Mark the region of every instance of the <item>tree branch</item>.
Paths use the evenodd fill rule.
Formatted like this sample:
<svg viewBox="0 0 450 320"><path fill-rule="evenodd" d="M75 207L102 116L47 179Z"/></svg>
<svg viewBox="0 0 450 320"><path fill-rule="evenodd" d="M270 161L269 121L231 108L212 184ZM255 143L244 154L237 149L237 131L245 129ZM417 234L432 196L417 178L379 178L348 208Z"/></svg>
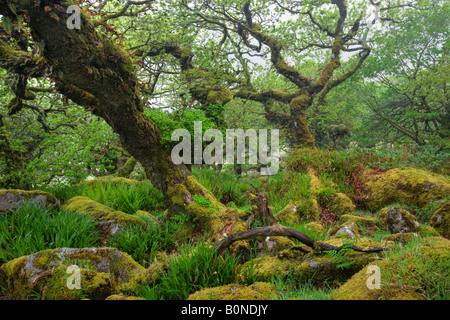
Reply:
<svg viewBox="0 0 450 320"><path fill-rule="evenodd" d="M340 251L344 246L336 246L313 240L304 233L297 230L279 225L272 226L260 227L243 232L235 233L228 236L217 244L218 252L221 253L233 243L237 241L252 239L259 237L280 236L284 236L296 239L308 246L312 248L317 248L318 246L321 250L336 251ZM380 252L385 250L389 250L389 248L380 247L376 247L365 249L355 246L350 247L355 251L371 253L374 252Z"/></svg>

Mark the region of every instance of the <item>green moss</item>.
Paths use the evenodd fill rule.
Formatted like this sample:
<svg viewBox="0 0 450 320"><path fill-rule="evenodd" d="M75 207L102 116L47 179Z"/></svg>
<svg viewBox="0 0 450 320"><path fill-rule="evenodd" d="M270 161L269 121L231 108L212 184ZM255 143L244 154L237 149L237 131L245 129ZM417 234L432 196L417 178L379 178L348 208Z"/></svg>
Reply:
<svg viewBox="0 0 450 320"><path fill-rule="evenodd" d="M278 254L280 252L288 249L295 246L295 243L290 239L285 237L271 236L273 237L268 237L264 239L260 239L260 241L258 241L258 247L259 247L258 251L260 255L262 254L266 255L268 254L273 256L274 255Z"/></svg>
<svg viewBox="0 0 450 320"><path fill-rule="evenodd" d="M219 104L224 105L233 99L233 95L229 89L225 88L224 88L220 90L212 90L208 91L206 101L210 104Z"/></svg>
<svg viewBox="0 0 450 320"><path fill-rule="evenodd" d="M277 213L276 217L279 222L290 225L294 225L298 223L297 206L293 204L288 204L284 209Z"/></svg>
<svg viewBox="0 0 450 320"><path fill-rule="evenodd" d="M354 262L350 267L343 269L338 268L336 263L332 261L331 257L324 253L316 253L312 252L307 254L299 254L297 247L293 247L288 250L281 251L277 257L265 257L253 259L252 262L245 262L244 267L252 263L255 265L255 273L263 281L269 281L275 277L279 277L284 278L289 276L294 278L299 282L311 279L318 280L332 279L338 281L346 280L361 269L379 256L375 253L367 253L352 251L349 254L349 259ZM364 240L357 244L361 246L366 245L367 248L384 245L368 240ZM335 245L342 245L342 239L334 239L326 242Z"/></svg>
<svg viewBox="0 0 450 320"><path fill-rule="evenodd" d="M84 298L95 300L103 300L115 291L115 287L114 282L110 274L98 272L86 269L80 269L80 288L68 289L67 282L70 275L67 274L67 265L61 265L54 269L51 275L48 279L46 285L42 291L42 300L80 300Z"/></svg>
<svg viewBox="0 0 450 320"><path fill-rule="evenodd" d="M386 254L385 258L372 264L378 266L380 270L381 278L380 289L370 289L366 286L369 275L367 272L368 265L332 293L332 298L338 300L372 300L421 299L448 299L448 264L450 260L450 241L440 237L429 237L421 240L419 239L412 240L408 243Z"/></svg>
<svg viewBox="0 0 450 320"><path fill-rule="evenodd" d="M130 157L121 169L118 170L116 174L117 177L122 177L126 178L130 176L134 169L138 161L133 157Z"/></svg>
<svg viewBox="0 0 450 320"><path fill-rule="evenodd" d="M373 217L366 217L355 215L347 214L345 214L340 216L340 220L343 222L351 221L355 221L358 225L365 226L370 226L375 224L375 218Z"/></svg>
<svg viewBox="0 0 450 320"><path fill-rule="evenodd" d="M386 241L393 241L399 243L405 244L411 241L415 238L419 236L418 235L417 233L395 233L397 234L392 234L384 237L380 240L383 242Z"/></svg>
<svg viewBox="0 0 450 320"><path fill-rule="evenodd" d="M375 210L379 209L387 204L395 202L401 202L422 207L432 201L446 197L450 194L450 180L446 177L422 170L413 168L395 168L381 174L375 175L366 174L367 181L366 186L370 192L370 197L368 203L370 207Z"/></svg>
<svg viewBox="0 0 450 320"><path fill-rule="evenodd" d="M26 201L34 203L36 205L41 205L46 207L59 208L59 202L54 195L50 194L50 193L38 190L34 190L30 191L14 189L0 189L0 212L4 211L8 211L22 207L22 201Z"/></svg>
<svg viewBox="0 0 450 320"><path fill-rule="evenodd" d="M303 226L307 228L308 228L315 232L319 234L323 232L323 225L319 222L314 221L309 223L308 223Z"/></svg>
<svg viewBox="0 0 450 320"><path fill-rule="evenodd" d="M277 295L276 296L275 288L272 284L264 282L256 282L251 285L246 287L241 285L235 284L231 284L219 287L213 288L209 288L198 291L192 294L188 298L188 300L264 300L275 299Z"/></svg>
<svg viewBox="0 0 450 320"><path fill-rule="evenodd" d="M237 206L234 201L231 201L229 202L225 205L229 208L237 209Z"/></svg>
<svg viewBox="0 0 450 320"><path fill-rule="evenodd" d="M194 228L192 225L184 223L180 227L174 234L173 236L175 241L179 243L187 243L188 239L189 239L193 236L194 232Z"/></svg>
<svg viewBox="0 0 450 320"><path fill-rule="evenodd" d="M77 299L86 294L92 299L99 298L105 298L114 291L123 291L135 288L141 279L141 274L146 270L128 255L113 248L86 248L82 249L60 248L58 249L41 251L34 254L13 260L0 267L0 276L1 284L17 299L27 299L34 292L42 293L44 298L49 299L68 298ZM65 291L66 277L65 270L72 265L78 265L82 271L82 291Z"/></svg>
<svg viewBox="0 0 450 320"><path fill-rule="evenodd" d="M447 202L447 203L437 210L434 213L430 220L430 224L442 235L448 237L450 237L450 202Z"/></svg>
<svg viewBox="0 0 450 320"><path fill-rule="evenodd" d="M335 193L330 202L330 208L332 212L339 216L354 211L356 207L355 206L350 198L346 195L342 193L338 192L336 193Z"/></svg>
<svg viewBox="0 0 450 320"><path fill-rule="evenodd" d="M112 296L108 296L105 300L145 300L142 298L133 296L115 295L110 295Z"/></svg>
<svg viewBox="0 0 450 320"><path fill-rule="evenodd" d="M72 212L76 213L80 213L91 216L96 219L100 221L106 230L112 234L118 231L118 227L122 227L130 224L141 225L145 225L145 221L137 216L133 215L130 215L120 211L116 211L106 206L89 199L89 198L79 196L69 199L64 205L62 209Z"/></svg>
<svg viewBox="0 0 450 320"><path fill-rule="evenodd" d="M433 237L438 236L440 235L438 231L433 228L433 227L425 225L426 224L420 224L419 229L419 234L423 237L429 237L429 236Z"/></svg>
<svg viewBox="0 0 450 320"><path fill-rule="evenodd" d="M144 181L140 181L129 179L124 177L112 176L105 176L101 177L89 180L83 182L83 184L88 185L94 185L99 183L102 184L109 184L114 185L123 184L134 185L132 184L138 185L143 184L146 182Z"/></svg>
<svg viewBox="0 0 450 320"><path fill-rule="evenodd" d="M415 216L414 216L405 209L396 205L391 207L383 208L378 215L378 224L381 229L388 229L392 233L419 232L419 224Z"/></svg>
<svg viewBox="0 0 450 320"><path fill-rule="evenodd" d="M183 196L186 195L190 195L185 185L181 184L176 184L168 187L167 194L166 196L170 198L172 204L180 206L184 206L185 204L185 200Z"/></svg>
<svg viewBox="0 0 450 320"><path fill-rule="evenodd" d="M0 267L0 285L8 290L11 295L16 299L21 300L27 299L33 287L33 286L28 280L31 272L24 269L27 262L27 257L21 257L10 261Z"/></svg>
<svg viewBox="0 0 450 320"><path fill-rule="evenodd" d="M349 220L343 224L332 227L327 233L326 239L327 237L327 239L335 237L342 237L342 236L346 237L350 239L354 239L359 233L359 228L357 223L353 220Z"/></svg>

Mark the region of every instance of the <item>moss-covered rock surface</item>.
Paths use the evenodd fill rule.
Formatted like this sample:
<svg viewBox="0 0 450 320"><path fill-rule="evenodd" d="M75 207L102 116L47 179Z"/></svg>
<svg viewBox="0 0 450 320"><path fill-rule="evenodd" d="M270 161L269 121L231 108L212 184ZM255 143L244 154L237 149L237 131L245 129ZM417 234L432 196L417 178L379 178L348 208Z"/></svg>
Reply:
<svg viewBox="0 0 450 320"><path fill-rule="evenodd" d="M24 201L33 203L34 205L55 208L59 208L59 200L53 195L47 192L36 190L31 191L23 190L14 190L10 189L8 190L2 189L4 190L0 190L0 212L10 211L16 209L21 208Z"/></svg>
<svg viewBox="0 0 450 320"><path fill-rule="evenodd" d="M52 250L46 250L12 260L0 267L0 284L9 290L15 299L29 299L37 295L43 299L56 300L76 300L84 298L95 299L104 299L116 292L136 287L140 275L145 269L126 254L121 252L114 248L86 248L80 249L61 248ZM79 286L76 282L76 270L79 270Z"/></svg>
<svg viewBox="0 0 450 320"><path fill-rule="evenodd" d="M111 234L115 234L123 227L130 224L137 225L143 225L145 224L144 220L137 215L132 215L119 211L114 210L106 206L85 197L78 196L71 199L64 204L63 209L72 212L88 215L99 221L104 230Z"/></svg>
<svg viewBox="0 0 450 320"><path fill-rule="evenodd" d="M369 206L376 211L384 206L394 202L401 202L411 204L418 206L424 206L432 201L444 198L450 195L450 179L444 176L423 170L414 168L395 168L380 174L367 174L366 186L370 192L369 199Z"/></svg>

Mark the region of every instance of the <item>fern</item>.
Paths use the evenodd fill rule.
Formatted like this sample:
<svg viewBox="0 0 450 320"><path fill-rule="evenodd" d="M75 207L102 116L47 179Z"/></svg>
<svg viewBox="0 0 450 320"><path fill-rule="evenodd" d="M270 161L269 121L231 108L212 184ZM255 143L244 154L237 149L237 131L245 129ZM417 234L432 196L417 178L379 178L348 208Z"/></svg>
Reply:
<svg viewBox="0 0 450 320"><path fill-rule="evenodd" d="M331 259L334 264L336 264L336 267L343 270L348 268L355 263L355 261L351 259L348 253L353 250L352 249L353 244L351 243L344 243L342 249L338 251L330 250L325 251L325 252Z"/></svg>

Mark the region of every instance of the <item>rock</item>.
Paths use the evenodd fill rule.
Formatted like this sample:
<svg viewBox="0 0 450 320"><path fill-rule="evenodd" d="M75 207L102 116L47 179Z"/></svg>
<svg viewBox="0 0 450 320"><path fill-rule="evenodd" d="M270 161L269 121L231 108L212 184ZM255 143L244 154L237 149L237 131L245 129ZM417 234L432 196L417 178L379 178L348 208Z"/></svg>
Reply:
<svg viewBox="0 0 450 320"><path fill-rule="evenodd" d="M258 248L257 251L257 257L268 255L274 256L280 252L294 246L295 245L292 240L285 237L271 236L264 239L256 239L256 243Z"/></svg>
<svg viewBox="0 0 450 320"><path fill-rule="evenodd" d="M391 241L398 242L396 243L406 244L412 240L418 237L418 234L416 233L396 233L394 234L388 235L383 237L381 240L382 242Z"/></svg>
<svg viewBox="0 0 450 320"><path fill-rule="evenodd" d="M351 220L350 220L345 223L341 225L333 227L328 231L325 239L331 239L337 237L346 237L350 239L355 239L355 236L359 234L359 229L358 225L355 221Z"/></svg>
<svg viewBox="0 0 450 320"><path fill-rule="evenodd" d="M333 292L332 299L339 300L419 300L434 298L432 297L425 297L427 293L440 292L435 290L434 282L437 281L440 272L448 272L445 261L449 261L450 257L450 241L442 237L428 237L411 255L410 252L401 252L397 255L393 254L386 258L366 266ZM367 287L367 282L374 271L368 271L368 267L375 268L379 267L380 281L380 289ZM446 299L444 286L442 287L440 299ZM447 274L443 274L440 278L444 280ZM391 285L393 284L408 284L406 285ZM435 268L440 265L440 269ZM427 287L432 290L427 291Z"/></svg>
<svg viewBox="0 0 450 320"><path fill-rule="evenodd" d="M414 216L405 209L397 206L394 206L382 209L378 215L379 222L378 223L380 228L389 230L392 234L399 233L410 233L419 232L420 226L415 216Z"/></svg>
<svg viewBox="0 0 450 320"><path fill-rule="evenodd" d="M336 192L333 197L329 203L329 206L330 210L338 216L354 211L356 208L351 199L346 195L342 193Z"/></svg>
<svg viewBox="0 0 450 320"><path fill-rule="evenodd" d="M42 300L78 300L82 299L99 300L103 300L116 291L114 280L111 274L103 272L97 272L89 269L79 268L80 284L79 288L69 288L67 283L71 283L75 285L75 281L71 281L70 275L74 274L74 270L69 270L68 266L62 264L55 268L42 273L48 274L45 285L39 284L43 286L42 291ZM36 286L32 289L35 290Z"/></svg>
<svg viewBox="0 0 450 320"><path fill-rule="evenodd" d="M450 202L445 203L442 207L435 211L430 220L430 222L431 226L435 228L441 235L448 237L450 237Z"/></svg>
<svg viewBox="0 0 450 320"><path fill-rule="evenodd" d="M450 194L450 180L446 177L422 170L414 168L395 168L387 171L381 174L372 175L366 174L366 180L365 185L370 194L368 198L368 205L372 210L377 210L390 203L399 202L416 205L422 207L435 200L444 198Z"/></svg>
<svg viewBox="0 0 450 320"><path fill-rule="evenodd" d="M96 299L103 299L117 291L122 290L133 289L140 280L140 276L144 273L145 269L127 254L121 252L114 248L83 248L79 249L69 248L59 248L45 250L9 261L0 267L0 285L4 287L18 300L26 299L34 292L42 294L42 299L54 299L58 300L87 298ZM81 289L69 289L67 285L70 274L67 274L67 268L74 265L80 268L81 284Z"/></svg>
<svg viewBox="0 0 450 320"><path fill-rule="evenodd" d="M268 300L276 298L277 294L276 294L274 286L272 284L264 282L256 282L248 287L237 284L231 284L219 287L203 289L192 294L188 297L188 300Z"/></svg>
<svg viewBox="0 0 450 320"><path fill-rule="evenodd" d="M134 185L132 184L139 185L146 183L144 182L146 181L141 181L129 179L124 177L110 176L105 176L97 178L91 179L84 181L84 184L88 186L92 186L98 184L108 184L112 185L123 184Z"/></svg>
<svg viewBox="0 0 450 320"><path fill-rule="evenodd" d="M304 225L304 227L309 229L313 231L314 232L319 234L323 232L323 226L320 222L314 221L312 222L310 222Z"/></svg>
<svg viewBox="0 0 450 320"><path fill-rule="evenodd" d="M71 212L84 214L92 217L100 222L100 226L111 235L113 235L119 231L125 226L130 224L141 225L145 225L145 221L138 216L127 214L123 212L114 210L106 206L85 197L77 196L69 200L64 204L63 209Z"/></svg>
<svg viewBox="0 0 450 320"><path fill-rule="evenodd" d="M16 209L21 208L23 201L30 202L37 206L41 206L48 207L56 209L59 207L59 202L57 198L53 195L47 192L36 190L32 191L18 190L0 190L0 212L4 211L8 211Z"/></svg>
<svg viewBox="0 0 450 320"><path fill-rule="evenodd" d="M277 220L283 223L291 225L294 225L298 223L297 206L293 204L289 204L276 215Z"/></svg>
<svg viewBox="0 0 450 320"><path fill-rule="evenodd" d="M345 214L339 217L342 222L346 222L351 220L356 222L358 225L365 226L371 226L375 224L375 218L373 217L358 216L358 215Z"/></svg>

